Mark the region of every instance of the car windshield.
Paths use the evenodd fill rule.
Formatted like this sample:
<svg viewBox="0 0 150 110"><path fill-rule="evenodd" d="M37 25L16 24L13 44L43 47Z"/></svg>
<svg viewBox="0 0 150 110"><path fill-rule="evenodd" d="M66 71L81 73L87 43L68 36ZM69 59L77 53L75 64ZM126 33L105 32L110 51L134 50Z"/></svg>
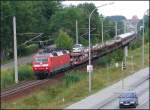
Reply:
<svg viewBox="0 0 150 110"><path fill-rule="evenodd" d="M73 48L79 48L83 46L81 44L77 44L73 46L75 47Z"/></svg>
<svg viewBox="0 0 150 110"><path fill-rule="evenodd" d="M134 93L125 93L121 95L121 98L133 98L134 97Z"/></svg>
<svg viewBox="0 0 150 110"><path fill-rule="evenodd" d="M48 58L44 58L40 57L41 58L36 58L35 57L34 62L47 62L48 60Z"/></svg>

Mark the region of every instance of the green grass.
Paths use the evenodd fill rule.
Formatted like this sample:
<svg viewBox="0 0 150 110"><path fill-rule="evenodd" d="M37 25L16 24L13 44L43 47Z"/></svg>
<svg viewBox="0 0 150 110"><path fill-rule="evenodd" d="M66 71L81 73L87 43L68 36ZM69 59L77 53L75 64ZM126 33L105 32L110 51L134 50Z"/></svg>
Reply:
<svg viewBox="0 0 150 110"><path fill-rule="evenodd" d="M60 109L65 107L88 96L88 75L86 71L84 71L86 67L82 70L72 71L72 72L65 74L67 75L63 78L62 78L61 82L56 84L52 86L46 85L48 86L44 87L39 91L30 95L17 100L12 102L6 103L2 103L2 108L21 109L26 108L30 108L37 109L35 108L42 109L53 109ZM116 68L113 63L111 67L111 68L107 71L106 67L102 67L97 65L94 66L94 70L92 76L92 93L94 93L100 90L109 85L111 85L119 80L123 77L124 77L134 73L130 70L132 70L132 67L130 61L130 57L126 60L128 61L128 65L126 70L122 71L121 68L121 67ZM130 49L129 52L129 56L134 55L133 59L134 61L134 71L136 71L140 69L141 67L141 48L137 48L137 49L131 51ZM145 67L147 67L149 63L149 44L148 42L145 46ZM121 64L121 62L118 63Z"/></svg>
<svg viewBox="0 0 150 110"><path fill-rule="evenodd" d="M10 69L6 69L8 70L1 70L1 90L5 89L13 85L15 85L15 75L14 70ZM33 73L31 65L21 65L20 67L19 65L18 72L18 77L19 81L29 80L33 79Z"/></svg>

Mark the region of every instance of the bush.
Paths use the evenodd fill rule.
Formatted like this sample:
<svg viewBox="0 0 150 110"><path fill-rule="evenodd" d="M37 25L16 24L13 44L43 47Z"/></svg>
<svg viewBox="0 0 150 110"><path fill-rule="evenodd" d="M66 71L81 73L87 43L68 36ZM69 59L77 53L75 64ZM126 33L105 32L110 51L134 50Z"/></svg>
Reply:
<svg viewBox="0 0 150 110"><path fill-rule="evenodd" d="M14 72L11 70L4 70L6 71L1 71L1 89L4 88L8 87L10 84L14 84Z"/></svg>
<svg viewBox="0 0 150 110"><path fill-rule="evenodd" d="M122 61L124 56L124 53L122 48L120 49L118 49L113 52L111 56L112 57L111 62L114 60L114 62Z"/></svg>
<svg viewBox="0 0 150 110"><path fill-rule="evenodd" d="M33 74L32 67L29 65L22 65L24 66L20 66L18 70L18 74L20 74L18 76L20 81L25 80L33 79Z"/></svg>
<svg viewBox="0 0 150 110"><path fill-rule="evenodd" d="M107 56L109 55L98 58L98 61L96 62L98 66L99 65L104 66L109 63L110 63L110 58Z"/></svg>
<svg viewBox="0 0 150 110"><path fill-rule="evenodd" d="M20 56L29 55L37 51L38 49L38 44L31 44L25 47L23 46L19 48L21 49L18 49L18 55Z"/></svg>
<svg viewBox="0 0 150 110"><path fill-rule="evenodd" d="M15 83L15 77L14 79L15 74L13 70L12 69L10 70L5 70L1 71L1 88L6 88L11 85ZM34 77L32 69L33 68L29 65L22 65L24 66L20 66L18 69L18 77L19 81L27 80L32 79L33 79L33 75Z"/></svg>
<svg viewBox="0 0 150 110"><path fill-rule="evenodd" d="M98 65L105 66L108 64L120 61L124 60L123 59L123 50L122 49L118 49L114 51L113 52L108 54L104 56L99 58L97 62L96 62Z"/></svg>
<svg viewBox="0 0 150 110"><path fill-rule="evenodd" d="M148 26L145 30L145 40L144 38L145 42L145 43L149 42L149 30Z"/></svg>
<svg viewBox="0 0 150 110"><path fill-rule="evenodd" d="M28 54L26 55L31 54L37 51L38 49L38 45L36 44L32 44L28 46L25 48L25 54Z"/></svg>
<svg viewBox="0 0 150 110"><path fill-rule="evenodd" d="M131 46L131 50L133 50L140 47L142 45L142 41L140 37L139 37L131 44L130 48Z"/></svg>
<svg viewBox="0 0 150 110"><path fill-rule="evenodd" d="M74 84L82 79L86 76L86 74L80 71L72 71L74 72L66 73L63 79L64 83L65 86L68 87L73 84Z"/></svg>

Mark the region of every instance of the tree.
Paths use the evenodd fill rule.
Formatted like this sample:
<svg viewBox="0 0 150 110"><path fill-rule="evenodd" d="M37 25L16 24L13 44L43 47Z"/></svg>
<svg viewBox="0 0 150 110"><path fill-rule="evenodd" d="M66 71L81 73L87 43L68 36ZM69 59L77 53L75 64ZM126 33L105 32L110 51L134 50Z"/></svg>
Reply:
<svg viewBox="0 0 150 110"><path fill-rule="evenodd" d="M73 39L65 32L61 30L60 29L58 37L56 38L55 43L57 47L57 48L62 49L70 49L68 50L72 49L73 43Z"/></svg>
<svg viewBox="0 0 150 110"><path fill-rule="evenodd" d="M51 18L52 15L55 14L56 11L59 10L60 6L60 2L58 1L0 1L1 3L1 27L2 25L1 32L1 59L8 58L10 54L13 54L13 29L12 20L13 16L16 16L16 23L17 39L17 43L18 49L21 49L23 47L19 46L19 45L30 39L34 37L33 35L26 35L22 34L22 35L19 33L26 33L30 32L37 33L51 33L48 29L48 22ZM20 54L19 51L18 54Z"/></svg>
<svg viewBox="0 0 150 110"><path fill-rule="evenodd" d="M94 4L90 3L86 3L84 4L79 4L78 6L74 6L66 7L54 14L51 18L49 24L49 28L50 32L56 33L54 35L54 37L56 37L59 30L63 28L65 32L67 32L69 36L71 36L75 42L75 34L76 30L75 23L76 25L76 20L78 20L78 30L79 36L83 35L84 33L86 35L82 36L82 38L79 37L79 44L80 43L87 44L82 41L80 41L80 39L84 39L85 42L89 40L88 39L87 34L88 36L88 21L89 15L94 8L96 8ZM91 18L91 28L96 28L96 30L92 31L91 34L94 33L100 33L101 28L99 16L98 11L96 10ZM92 43L95 43L95 40L93 39L98 39L99 36L92 36Z"/></svg>
<svg viewBox="0 0 150 110"><path fill-rule="evenodd" d="M64 31L68 33L68 35L72 37L73 38L75 38L75 24L77 19L79 24L80 24L80 19L82 19L81 16L82 10L78 9L74 7L68 7L64 8L65 9L59 11L55 14L53 15L49 22L49 26L48 28L51 33L52 31L54 35L52 36L54 37L58 36L59 30L63 28Z"/></svg>

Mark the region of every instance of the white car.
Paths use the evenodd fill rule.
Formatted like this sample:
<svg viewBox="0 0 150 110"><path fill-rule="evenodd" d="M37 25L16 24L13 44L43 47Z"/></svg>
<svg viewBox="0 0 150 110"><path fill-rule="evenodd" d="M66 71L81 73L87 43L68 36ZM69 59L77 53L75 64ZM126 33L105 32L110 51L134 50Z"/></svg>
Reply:
<svg viewBox="0 0 150 110"><path fill-rule="evenodd" d="M83 45L81 44L75 44L73 48L73 52L82 52L84 49Z"/></svg>

